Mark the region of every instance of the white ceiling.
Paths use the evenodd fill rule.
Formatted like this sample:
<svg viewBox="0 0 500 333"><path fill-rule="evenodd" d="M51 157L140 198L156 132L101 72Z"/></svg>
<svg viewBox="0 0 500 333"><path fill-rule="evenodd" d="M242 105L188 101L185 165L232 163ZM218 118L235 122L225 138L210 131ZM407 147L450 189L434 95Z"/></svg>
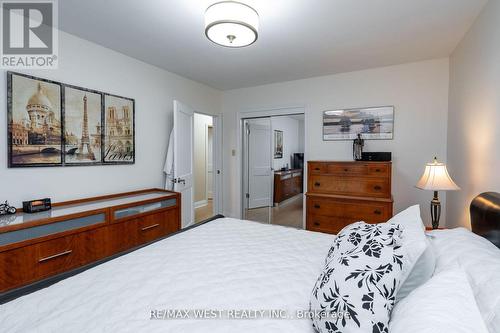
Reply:
<svg viewBox="0 0 500 333"><path fill-rule="evenodd" d="M469 28L487 0L239 0L254 7L260 14L260 28L258 41L250 47L239 49L229 49L218 46L207 40L204 34L204 11L214 0L60 0L59 5L60 20L59 25L62 30L186 77L223 90L245 87L403 63L448 56L453 50Z"/></svg>

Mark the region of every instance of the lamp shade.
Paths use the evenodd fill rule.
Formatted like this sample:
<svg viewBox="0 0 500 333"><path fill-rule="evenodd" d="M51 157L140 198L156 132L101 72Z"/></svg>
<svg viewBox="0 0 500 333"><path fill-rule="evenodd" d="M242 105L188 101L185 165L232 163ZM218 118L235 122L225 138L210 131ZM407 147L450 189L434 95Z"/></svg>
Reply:
<svg viewBox="0 0 500 333"><path fill-rule="evenodd" d="M257 12L251 7L245 4L233 1L223 1L214 4L207 8L205 15L205 33L208 39L219 45L234 48L247 46L252 44L258 39L259 17Z"/></svg>
<svg viewBox="0 0 500 333"><path fill-rule="evenodd" d="M439 163L435 157L434 162L426 165L424 173L418 182L416 187L424 190L443 191L454 190L458 190L460 189L451 178L444 163Z"/></svg>

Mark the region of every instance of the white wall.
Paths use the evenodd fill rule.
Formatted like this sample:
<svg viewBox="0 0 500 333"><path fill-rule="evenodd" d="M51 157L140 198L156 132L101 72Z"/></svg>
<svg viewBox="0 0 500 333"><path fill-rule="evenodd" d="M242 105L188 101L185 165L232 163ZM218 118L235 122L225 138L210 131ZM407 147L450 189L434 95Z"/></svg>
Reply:
<svg viewBox="0 0 500 333"><path fill-rule="evenodd" d="M277 117L272 117L271 120L273 143L274 148L274 130L279 130L283 131L283 157L279 159L275 159L273 155L273 167L276 171L286 166L287 163L290 168L292 166L291 161L291 157L293 153L303 152L300 147L302 139L300 137L300 124L299 120L286 116L281 116Z"/></svg>
<svg viewBox="0 0 500 333"><path fill-rule="evenodd" d="M6 199L19 208L21 201L43 197L51 197L53 201L57 201L152 187L163 187L164 177L162 172L168 139L172 124L172 103L174 98L183 102L204 113L216 114L220 112L221 94L216 90L89 42L65 33L61 31L59 42L59 69L31 71L25 73L70 84L98 90L128 97L135 98L136 136L136 164L127 166L108 166L29 168L7 169L6 72L0 69L0 91L1 111L0 125L0 200Z"/></svg>
<svg viewBox="0 0 500 333"><path fill-rule="evenodd" d="M448 125L448 168L452 177L461 188L461 191L448 193L447 210L449 227L458 226L470 227L469 207L472 199L478 194L488 191L500 192L500 178L498 174L500 167L500 156L499 152L500 142L500 20L500 1L489 1L471 29L451 56L450 65L450 89Z"/></svg>
<svg viewBox="0 0 500 333"><path fill-rule="evenodd" d="M421 204L423 217L426 223L430 225L429 208L432 193L419 190L414 187L426 164L435 156L444 161L446 157L449 63L447 58L428 61L300 80L223 92L224 132L224 151L225 193L224 214L231 216L239 216L240 208L240 152L231 157L231 149L238 149L239 127L237 120L237 112L268 109L290 106L305 106L306 157L310 160L318 159L337 160L352 160L352 142L326 142L322 140L322 111L334 108L362 107L388 105L395 105L395 127L394 140L384 141L368 141L366 147L366 151L393 151L393 191L395 202L395 213L413 204ZM441 196L443 204L447 204L444 192Z"/></svg>
<svg viewBox="0 0 500 333"><path fill-rule="evenodd" d="M302 120L299 120L299 134L298 132L299 139L299 143L298 152L300 152L304 153L305 149L305 124L304 119L300 119Z"/></svg>
<svg viewBox="0 0 500 333"><path fill-rule="evenodd" d="M208 126L212 126L213 122L213 118L211 116L195 113L194 118L194 201L199 202L207 200L207 169L208 167L207 163L208 145Z"/></svg>

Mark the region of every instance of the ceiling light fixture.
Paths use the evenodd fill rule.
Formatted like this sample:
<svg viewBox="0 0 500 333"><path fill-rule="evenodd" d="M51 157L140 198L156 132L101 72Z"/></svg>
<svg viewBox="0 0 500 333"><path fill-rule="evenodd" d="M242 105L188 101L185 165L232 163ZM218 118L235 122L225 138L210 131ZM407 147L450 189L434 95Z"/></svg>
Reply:
<svg viewBox="0 0 500 333"><path fill-rule="evenodd" d="M222 1L214 4L208 7L205 13L205 33L208 39L217 44L222 46L235 48L248 46L252 44L257 40L258 36L259 17L257 12L251 7L242 3L234 1Z"/></svg>

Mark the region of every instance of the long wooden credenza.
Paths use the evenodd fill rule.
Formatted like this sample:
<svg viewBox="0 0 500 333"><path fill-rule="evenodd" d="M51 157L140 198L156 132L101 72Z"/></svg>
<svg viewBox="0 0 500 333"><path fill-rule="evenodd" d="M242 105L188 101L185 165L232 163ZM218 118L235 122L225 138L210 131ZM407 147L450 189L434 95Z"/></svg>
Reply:
<svg viewBox="0 0 500 333"><path fill-rule="evenodd" d="M384 222L391 218L393 213L393 200L391 192L392 168L391 162L347 162L325 161L309 161L308 166L308 189L306 195L306 229L309 230L336 234L347 225L359 221L364 221L368 223L379 223Z"/></svg>
<svg viewBox="0 0 500 333"><path fill-rule="evenodd" d="M156 240L181 229L180 194L158 189L143 190L52 204L52 210L33 214L21 213L13 215L0 216L0 293L32 283L97 261Z"/></svg>
<svg viewBox="0 0 500 333"><path fill-rule="evenodd" d="M275 206L280 203L301 193L303 188L302 181L302 169L290 169L292 170L278 171L274 171L274 193L273 197Z"/></svg>

